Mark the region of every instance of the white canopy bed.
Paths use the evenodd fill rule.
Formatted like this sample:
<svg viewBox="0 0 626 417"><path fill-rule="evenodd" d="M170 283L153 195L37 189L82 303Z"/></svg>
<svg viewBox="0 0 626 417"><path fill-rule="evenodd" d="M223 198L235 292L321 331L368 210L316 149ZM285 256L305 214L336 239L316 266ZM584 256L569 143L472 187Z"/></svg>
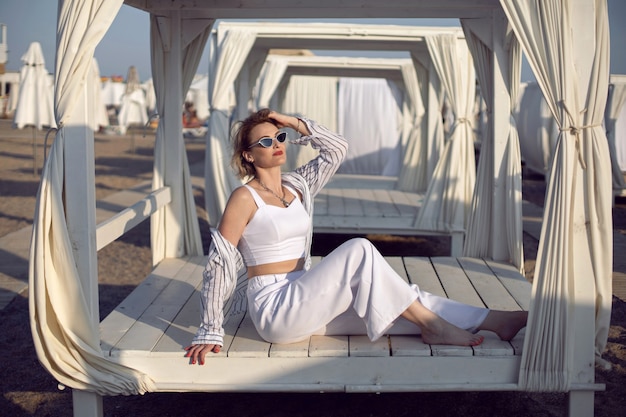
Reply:
<svg viewBox="0 0 626 417"><path fill-rule="evenodd" d="M610 156L602 123L608 89L608 20L605 0L548 0L540 2L513 0L439 0L435 2L378 1L344 2L339 9L335 1L318 0L314 5L281 1L212 2L209 8L196 1L127 0L127 4L150 12L153 73L160 118L156 144L154 191L143 203L121 213L117 220L95 227L93 131L89 126L89 90L85 82L95 48L123 3L119 0L66 1L60 1L55 79L55 115L59 130L43 172L33 231L30 267L31 330L40 362L60 383L73 388L75 416L102 415L102 395L134 394L157 391L286 391L328 389L356 392L501 389L569 392L570 415L593 415L593 391L603 388L594 382L594 360L600 364L608 332L611 301L612 232ZM459 263L470 279L486 278L490 270L499 282L513 284L501 294L515 295L517 305L531 313L520 356L454 356L437 359L428 346L426 356L401 359L398 352L380 361L378 345L358 344L373 352L368 358L322 358L306 350L298 361L270 357L237 359L236 352L213 358L215 369L231 369L236 377L226 384L211 385L213 377L198 367L188 370L180 350L180 341L194 331L197 303L184 303L194 293L195 283L176 280L183 275L197 277L202 268L202 253L182 138L181 109L214 18L302 17L459 17L481 43L469 50L484 69L478 77L490 109L491 145L485 171L490 199L474 198L474 214L483 212L482 205L487 203L489 210L483 268L475 257L461 259L441 268L459 272ZM516 269L495 261L511 261L503 236L507 229L505 213L508 201L515 201L515 188L507 188L506 160L511 158L511 121L510 50L506 45L512 32L518 38L560 129L549 181L536 271L530 298ZM123 340L126 347L115 355L104 354L99 332L97 272L97 250L127 230L129 213L133 219L152 215L152 243L155 271L122 308L102 324L102 333ZM214 90L231 85L212 67L211 102L213 115L222 111L221 95ZM351 366L355 380L323 384L324 378L343 366ZM148 333L176 349L144 352ZM418 379L409 366L420 365L420 372L441 378L438 384ZM258 336L242 325L236 336L258 345ZM415 266L422 280L429 275L416 258L403 261ZM145 306L145 300L158 293L158 303ZM237 380L243 367L252 380ZM458 372L459 366L468 369L469 381ZM378 374L382 379L370 380L362 372ZM140 331L132 338L125 325ZM132 310L143 305L142 314Z"/></svg>

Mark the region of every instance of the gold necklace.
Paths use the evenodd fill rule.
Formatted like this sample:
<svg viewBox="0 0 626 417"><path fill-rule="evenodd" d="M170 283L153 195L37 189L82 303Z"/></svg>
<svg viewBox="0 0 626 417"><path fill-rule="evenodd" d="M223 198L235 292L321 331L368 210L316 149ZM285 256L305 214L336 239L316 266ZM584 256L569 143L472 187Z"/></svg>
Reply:
<svg viewBox="0 0 626 417"><path fill-rule="evenodd" d="M259 183L263 189L269 192L274 196L279 199L286 208L291 204L287 200L286 202L284 191L283 192L283 196L281 197L274 192L274 191L270 189L258 178L256 178ZM281 190L283 189L281 184Z"/></svg>

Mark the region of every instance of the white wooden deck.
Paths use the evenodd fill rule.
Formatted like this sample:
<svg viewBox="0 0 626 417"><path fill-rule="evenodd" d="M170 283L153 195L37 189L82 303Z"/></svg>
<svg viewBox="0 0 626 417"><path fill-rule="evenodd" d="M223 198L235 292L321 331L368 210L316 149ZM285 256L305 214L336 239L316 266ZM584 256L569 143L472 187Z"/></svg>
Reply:
<svg viewBox="0 0 626 417"><path fill-rule="evenodd" d="M516 390L523 341L523 331L511 342L500 341L492 332L484 332L485 342L478 347L456 347L424 344L419 336L387 336L372 344L365 336L314 336L304 342L280 345L267 343L260 338L250 321L245 316L229 322L226 329L225 348L218 354L209 356L204 366L190 365L182 350L192 339L198 326L200 314L199 291L205 259L201 256L187 259L166 259L101 323L102 350L107 357L150 374L160 391L315 392L451 391L466 390ZM401 276L431 292L471 304L506 310L529 309L531 286L512 266L478 259L443 257L387 257L388 261Z"/></svg>
<svg viewBox="0 0 626 417"><path fill-rule="evenodd" d="M451 236L451 256L458 256L462 254L464 231L441 231L423 230L416 228L414 224L422 204L424 195L419 193L405 192L395 189L397 178L393 177L360 175L336 174L326 187L315 197L313 222L315 232L322 233L355 234L381 234L427 236Z"/></svg>

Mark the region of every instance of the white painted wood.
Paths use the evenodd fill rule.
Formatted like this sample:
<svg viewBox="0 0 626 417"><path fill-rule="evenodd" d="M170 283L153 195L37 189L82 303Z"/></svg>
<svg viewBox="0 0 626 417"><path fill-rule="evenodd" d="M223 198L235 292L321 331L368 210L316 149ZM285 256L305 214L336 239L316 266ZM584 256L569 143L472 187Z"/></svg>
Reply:
<svg viewBox="0 0 626 417"><path fill-rule="evenodd" d="M312 336L310 340L310 350L309 355L312 357L345 357L349 356L349 340L348 336Z"/></svg>
<svg viewBox="0 0 626 417"><path fill-rule="evenodd" d="M442 297L446 297L446 294L432 265L430 258L422 257L404 257L404 263L411 283L417 284L421 289L428 292Z"/></svg>
<svg viewBox="0 0 626 417"><path fill-rule="evenodd" d="M294 2L290 0L281 0L269 2L254 0L249 0L234 2L230 0L216 0L211 2L209 6L202 2L195 0L179 0L175 2L168 0L125 0L126 4L136 8L148 11L160 12L174 8L182 10L183 18L241 19L290 18L306 16L308 18L341 18L345 17L356 18L403 18L410 17L435 18L481 17L500 5L497 0L443 0L435 2L429 2L409 0L402 0L390 2L381 2L377 0L362 0L338 7L337 1L329 0L319 0L314 3L302 2Z"/></svg>
<svg viewBox="0 0 626 417"><path fill-rule="evenodd" d="M431 356L431 351L430 346L422 341L421 337L413 335L409 336L395 335L390 336L391 353L394 357L417 356Z"/></svg>
<svg viewBox="0 0 626 417"><path fill-rule="evenodd" d="M97 249L98 251L120 237L127 232L145 220L163 206L171 202L171 192L169 187L165 187L151 193L145 198L130 207L127 208L105 221L97 225L96 233Z"/></svg>
<svg viewBox="0 0 626 417"><path fill-rule="evenodd" d="M101 417L104 415L103 408L103 400L102 396L92 392L77 390L72 390L73 415L76 417Z"/></svg>
<svg viewBox="0 0 626 417"><path fill-rule="evenodd" d="M486 263L495 274L503 285L520 306L522 310L528 311L530 308L531 297L530 284L519 272L514 266L504 263L486 260Z"/></svg>
<svg viewBox="0 0 626 417"><path fill-rule="evenodd" d="M390 355L390 345L388 337L384 336L374 342L370 341L368 337L364 335L358 336L349 336L349 356L354 357L386 357Z"/></svg>
<svg viewBox="0 0 626 417"><path fill-rule="evenodd" d="M514 311L521 310L521 308L483 260L474 258L457 258L459 263L464 270L469 280L475 289L479 294L484 304L489 308L495 310L499 310Z"/></svg>
<svg viewBox="0 0 626 417"><path fill-rule="evenodd" d="M309 337L305 340L293 343L285 344L272 344L270 350L270 357L282 358L287 357L293 358L296 357L309 357L309 346L310 342Z"/></svg>
<svg viewBox="0 0 626 417"><path fill-rule="evenodd" d="M247 358L266 358L269 356L270 344L262 339L258 334L249 316L246 314L228 351L228 357Z"/></svg>
<svg viewBox="0 0 626 417"><path fill-rule="evenodd" d="M110 354L112 349L153 301L171 281L171 277L175 277L185 264L186 258L179 259L175 258L162 261L154 270L120 305L104 319L100 325L101 341L101 348L105 354Z"/></svg>
<svg viewBox="0 0 626 417"><path fill-rule="evenodd" d="M433 257L431 260L447 295L451 299L471 305L479 307L486 307L476 292L458 262L457 258L445 257Z"/></svg>
<svg viewBox="0 0 626 417"><path fill-rule="evenodd" d="M170 32L164 35L170 39L170 49L164 52L167 57L165 61L167 78L163 117L164 129L164 149L165 159L164 170L161 174L164 179L164 186L171 186L171 202L164 210L164 229L165 257L181 257L184 253L184 222L185 211L183 207L184 202L182 152L184 148L179 141L183 141L182 132L182 120L181 116L183 109L182 74L182 29L181 14L179 10L172 10L169 14L169 22Z"/></svg>
<svg viewBox="0 0 626 417"><path fill-rule="evenodd" d="M202 279L203 266L193 262L188 262L179 270L178 275L183 277L179 279L172 279L169 283L139 317L124 336L120 339L112 351L112 355L136 355L146 351L151 351L179 312L181 308L189 299ZM189 281L185 277L192 277Z"/></svg>
<svg viewBox="0 0 626 417"><path fill-rule="evenodd" d="M509 54L505 47L505 42L507 22L503 12L496 12L492 20L492 30L493 48L491 56L493 83L492 111L491 115L493 148L493 187L492 196L490 252L492 260L503 261L509 259L508 248L508 237L506 233L502 233L507 227L506 202L508 198L506 191L506 174L503 170L506 164L504 160L510 126L511 104L510 100L508 75L510 71L509 66Z"/></svg>
<svg viewBox="0 0 626 417"><path fill-rule="evenodd" d="M592 417L594 414L594 398L595 394L593 390L571 390L568 395L568 417ZM619 414L619 411L615 411Z"/></svg>

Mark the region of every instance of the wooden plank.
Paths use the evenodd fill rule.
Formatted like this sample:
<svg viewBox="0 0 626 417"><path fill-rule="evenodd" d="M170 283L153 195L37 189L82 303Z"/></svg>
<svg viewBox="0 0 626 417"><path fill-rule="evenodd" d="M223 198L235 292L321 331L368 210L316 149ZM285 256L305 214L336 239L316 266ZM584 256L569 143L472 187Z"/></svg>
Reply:
<svg viewBox="0 0 626 417"><path fill-rule="evenodd" d="M343 216L346 214L345 211L344 202L342 194L340 190L330 189L326 193L328 204L328 216Z"/></svg>
<svg viewBox="0 0 626 417"><path fill-rule="evenodd" d="M421 290L443 297L447 297L438 276L429 258L425 257L404 257L404 262L409 278L410 282L419 286Z"/></svg>
<svg viewBox="0 0 626 417"><path fill-rule="evenodd" d="M481 331L477 333L484 336L484 341L479 345L473 347L474 355L477 356L511 356L515 354L514 348L509 342L500 340L498 336L495 333L487 331Z"/></svg>
<svg viewBox="0 0 626 417"><path fill-rule="evenodd" d="M383 336L374 342L370 341L367 336L362 335L360 336L349 336L349 356L358 357L382 357L389 356L390 352L389 339Z"/></svg>
<svg viewBox="0 0 626 417"><path fill-rule="evenodd" d="M431 260L447 295L451 299L478 307L486 307L476 293L472 285L458 262L456 258L446 257L433 257Z"/></svg>
<svg viewBox="0 0 626 417"><path fill-rule="evenodd" d="M494 310L517 311L521 309L515 300L510 294L483 260L474 258L457 258L465 273L482 300L487 307Z"/></svg>
<svg viewBox="0 0 626 417"><path fill-rule="evenodd" d="M161 292L171 281L170 277L174 277L186 263L187 258L181 258L177 259L164 259L145 280L140 283L100 324L101 342L101 349L106 354L110 354L112 349L132 326L141 315Z"/></svg>
<svg viewBox="0 0 626 417"><path fill-rule="evenodd" d="M388 191L389 190L372 190L374 197L378 203L378 205L383 217L400 217L400 213L393 201Z"/></svg>
<svg viewBox="0 0 626 417"><path fill-rule="evenodd" d="M416 203L417 199L413 199L408 196L408 193L397 190L389 190L388 192L392 202L394 203L401 217L413 217L419 209L419 207Z"/></svg>
<svg viewBox="0 0 626 417"><path fill-rule="evenodd" d="M429 345L423 342L423 340L417 335L406 336L400 335L391 335L390 338L391 352L392 356L402 357L421 356L431 356L431 349Z"/></svg>
<svg viewBox="0 0 626 417"><path fill-rule="evenodd" d="M202 278L203 265L192 261L185 264L170 282L123 336L112 350L111 353L115 355L134 355L152 351L166 330L179 312L181 307L188 301Z"/></svg>
<svg viewBox="0 0 626 417"><path fill-rule="evenodd" d="M310 337L305 340L293 343L285 344L272 344L270 348L270 357L277 358L283 358L288 357L292 358L303 357L308 357L309 351Z"/></svg>
<svg viewBox="0 0 626 417"><path fill-rule="evenodd" d="M409 279L406 271L402 257L390 256L385 258L386 261L399 276L409 284Z"/></svg>
<svg viewBox="0 0 626 417"><path fill-rule="evenodd" d="M487 260L487 264L522 309L528 311L530 307L531 295L531 285L514 266L507 264Z"/></svg>
<svg viewBox="0 0 626 417"><path fill-rule="evenodd" d="M355 216L362 217L366 215L363 207L360 202L359 197L359 192L355 189L343 189L341 190L336 190L342 194L345 211L344 215L352 217Z"/></svg>
<svg viewBox="0 0 626 417"><path fill-rule="evenodd" d="M228 351L228 357L247 358L265 358L269 357L270 343L262 340L247 313L242 322Z"/></svg>
<svg viewBox="0 0 626 417"><path fill-rule="evenodd" d="M309 357L345 357L349 356L349 340L348 336L312 336L310 340L310 344Z"/></svg>

